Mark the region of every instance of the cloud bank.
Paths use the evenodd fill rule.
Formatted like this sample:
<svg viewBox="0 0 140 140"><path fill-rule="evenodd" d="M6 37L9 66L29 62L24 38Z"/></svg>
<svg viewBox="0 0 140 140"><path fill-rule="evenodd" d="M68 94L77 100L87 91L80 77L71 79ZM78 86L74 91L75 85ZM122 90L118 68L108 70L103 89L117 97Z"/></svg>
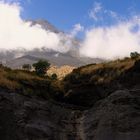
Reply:
<svg viewBox="0 0 140 140"><path fill-rule="evenodd" d="M0 50L4 51L7 50L16 50L14 49L23 50L31 50L37 48L42 48L50 49L61 52L65 52L69 50L69 45L68 47L67 42L65 44L64 41L62 41L64 38L62 34L58 34L48 31L42 29L40 25L31 26L31 23L29 22L25 22L20 16L21 11L22 9L18 3L8 2L9 3L2 1L0 3Z"/></svg>
<svg viewBox="0 0 140 140"><path fill-rule="evenodd" d="M97 27L87 31L86 33L86 37L84 40L80 50L80 53L85 56L92 57L104 58L109 59L120 58L124 57L129 56L130 52L136 51L140 52L140 19L138 18L137 18L127 22L121 22L116 25L108 27Z"/></svg>
<svg viewBox="0 0 140 140"><path fill-rule="evenodd" d="M85 30L83 26L80 23L75 25L73 29L70 34L56 33L42 29L40 25L31 26L31 22L25 22L20 16L22 9L18 3L21 0L16 0L16 4L14 0L6 0L9 2L0 1L0 51L5 51L10 50L12 51L17 50L21 52L26 51L30 51L34 49L38 49L42 50L41 48L49 49L64 53L68 51L74 47L73 39L78 33L82 31L86 31L85 33L85 37L80 45L78 49L81 55L81 56L85 56L93 58L100 58L111 59L120 58L124 57L129 56L130 52L136 51L140 52L140 16L134 16L129 20L124 21L120 20L118 14L113 11L107 10L99 3L95 3L94 7L90 13L94 21L103 20L103 15L105 18L105 14L118 21L116 24L107 26L96 26L89 30Z"/></svg>
<svg viewBox="0 0 140 140"><path fill-rule="evenodd" d="M80 49L80 55L95 58L115 59L120 58L127 57L129 56L131 52L135 51L140 52L140 17L137 13L137 15L130 16L129 18L125 17L123 17L114 11L109 10L104 8L102 4L103 3L99 3L95 2L92 9L91 9L89 13L89 17L92 18L93 22L97 25L86 31L84 39ZM101 22L103 25L98 24Z"/></svg>

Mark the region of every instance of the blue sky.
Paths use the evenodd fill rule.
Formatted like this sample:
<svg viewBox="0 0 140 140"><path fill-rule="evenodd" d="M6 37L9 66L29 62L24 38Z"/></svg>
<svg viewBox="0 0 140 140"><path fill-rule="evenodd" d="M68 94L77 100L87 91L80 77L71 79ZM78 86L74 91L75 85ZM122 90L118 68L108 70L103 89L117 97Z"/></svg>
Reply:
<svg viewBox="0 0 140 140"><path fill-rule="evenodd" d="M22 13L22 17L26 19L39 19L41 18L46 19L56 26L58 28L65 31L69 31L75 24L79 23L86 28L88 28L91 26L103 26L113 24L116 22L116 19L111 17L111 12L115 13L120 18L124 18L125 20L129 18L133 15L136 14L140 14L140 0L25 0L20 0L24 10ZM97 13L96 13L99 18L100 19L96 20L90 16L90 12L96 8L97 4L99 4L101 8Z"/></svg>

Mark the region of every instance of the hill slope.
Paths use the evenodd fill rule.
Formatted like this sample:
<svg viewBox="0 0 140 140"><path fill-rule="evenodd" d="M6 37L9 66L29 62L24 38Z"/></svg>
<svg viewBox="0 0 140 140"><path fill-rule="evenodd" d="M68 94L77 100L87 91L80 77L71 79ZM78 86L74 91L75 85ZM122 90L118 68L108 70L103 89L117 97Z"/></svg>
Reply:
<svg viewBox="0 0 140 140"><path fill-rule="evenodd" d="M126 59L122 60L118 60L106 63L97 64L93 64L81 67L77 69L76 69L63 80L62 85L63 83L64 97L64 101L65 99L67 103L68 102L79 105L83 105L92 106L96 101L106 97L116 90L125 89L132 87L139 86L139 82L140 82L138 77L140 76L139 73L139 60L129 59ZM137 71L133 70L137 68Z"/></svg>
<svg viewBox="0 0 140 140"><path fill-rule="evenodd" d="M94 64L82 67L75 70L62 81L53 81L47 77L39 77L32 73L24 71L14 71L4 67L0 68L0 134L0 138L4 140L41 140L45 139L62 140L139 140L140 136L140 64L140 60L125 59L96 65Z"/></svg>

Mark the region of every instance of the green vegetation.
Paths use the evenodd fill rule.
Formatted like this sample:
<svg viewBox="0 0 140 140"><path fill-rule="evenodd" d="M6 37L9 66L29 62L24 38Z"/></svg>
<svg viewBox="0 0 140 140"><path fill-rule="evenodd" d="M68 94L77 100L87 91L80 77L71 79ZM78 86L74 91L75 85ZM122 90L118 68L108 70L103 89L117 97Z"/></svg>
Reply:
<svg viewBox="0 0 140 140"><path fill-rule="evenodd" d="M34 67L37 74L37 75L42 76L44 76L49 68L50 67L50 63L48 61L44 60L39 60L38 62L33 64L33 68Z"/></svg>
<svg viewBox="0 0 140 140"><path fill-rule="evenodd" d="M131 51L130 56L132 59L136 59L140 57L140 54L137 52L132 52Z"/></svg>

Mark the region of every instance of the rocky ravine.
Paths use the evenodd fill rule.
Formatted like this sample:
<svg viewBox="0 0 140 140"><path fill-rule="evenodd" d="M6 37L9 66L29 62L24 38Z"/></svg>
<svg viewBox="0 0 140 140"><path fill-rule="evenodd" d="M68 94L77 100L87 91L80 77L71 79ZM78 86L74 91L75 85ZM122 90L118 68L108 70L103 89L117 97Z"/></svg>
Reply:
<svg viewBox="0 0 140 140"><path fill-rule="evenodd" d="M107 97L103 99L98 101L92 108L82 111L82 109L75 106L49 101L33 97L32 98L15 93L10 93L0 90L0 139L3 140L139 140L140 138L140 89L136 88L129 90L122 90L116 91L111 94Z"/></svg>

